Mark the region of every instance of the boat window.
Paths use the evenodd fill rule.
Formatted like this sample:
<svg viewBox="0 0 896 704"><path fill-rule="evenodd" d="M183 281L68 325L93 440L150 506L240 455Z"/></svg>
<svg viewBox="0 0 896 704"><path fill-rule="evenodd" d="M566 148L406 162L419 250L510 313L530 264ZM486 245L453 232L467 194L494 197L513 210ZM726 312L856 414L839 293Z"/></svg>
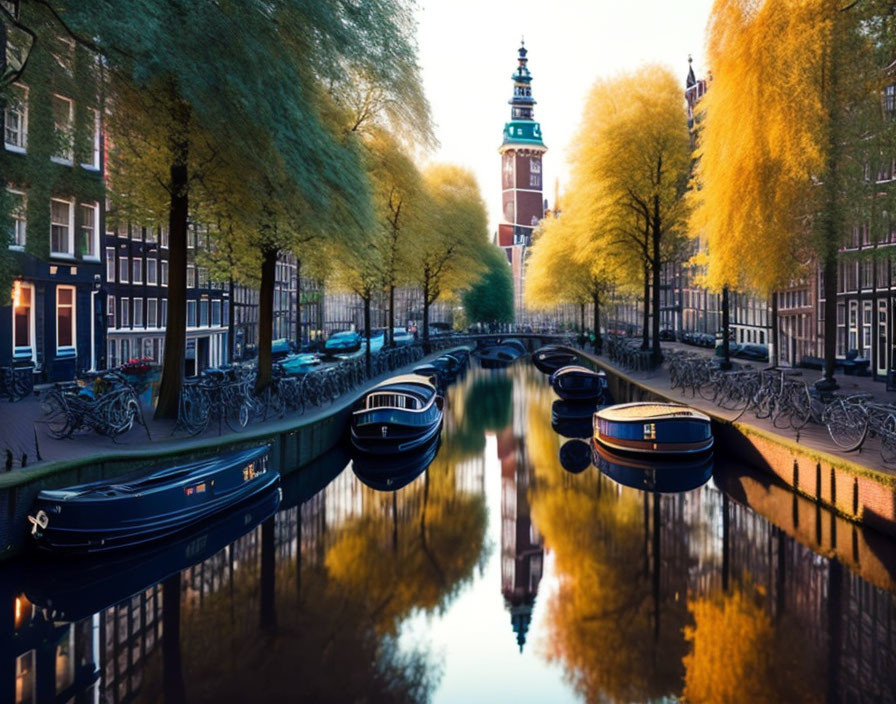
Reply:
<svg viewBox="0 0 896 704"><path fill-rule="evenodd" d="M417 399L413 397L402 394L390 393L376 393L368 396L367 409L390 407L404 409L417 409L420 407Z"/></svg>

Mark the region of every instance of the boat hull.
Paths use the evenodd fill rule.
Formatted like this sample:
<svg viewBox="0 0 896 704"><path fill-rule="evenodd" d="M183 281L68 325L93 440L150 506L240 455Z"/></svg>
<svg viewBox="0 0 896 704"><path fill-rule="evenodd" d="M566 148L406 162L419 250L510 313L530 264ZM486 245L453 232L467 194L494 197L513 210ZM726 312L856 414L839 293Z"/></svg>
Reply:
<svg viewBox="0 0 896 704"><path fill-rule="evenodd" d="M38 548L59 553L78 554L104 552L140 545L167 537L273 489L279 485L279 473L268 468L268 450L265 446L144 474L71 487L64 490L44 490L38 495L33 510L34 519L47 518L46 526L35 528L34 537Z"/></svg>
<svg viewBox="0 0 896 704"><path fill-rule="evenodd" d="M562 367L574 364L578 361L578 355L570 350L554 345L550 345L541 348L535 351L532 356L532 360L535 367L541 372L545 374L551 375Z"/></svg>
<svg viewBox="0 0 896 704"><path fill-rule="evenodd" d="M607 386L606 376L602 374L583 367L567 366L556 371L551 377L551 384L554 391L561 399L569 401L582 401L589 400L598 401L604 397Z"/></svg>
<svg viewBox="0 0 896 704"><path fill-rule="evenodd" d="M651 415L622 419L617 409L629 408L640 405L661 408L663 404L626 404L618 407L611 406L596 412L594 416L594 439L606 448L618 453L664 456L679 456L696 455L710 451L713 445L712 429L709 418L684 407L677 407L667 404L665 414Z"/></svg>
<svg viewBox="0 0 896 704"><path fill-rule="evenodd" d="M353 457L352 470L361 482L377 491L395 491L412 482L425 471L437 455L440 444L440 437L436 436L430 441L410 452L403 453L395 457L376 456L360 453Z"/></svg>
<svg viewBox="0 0 896 704"><path fill-rule="evenodd" d="M408 425L400 420L372 419L368 422L356 423L352 425L350 433L352 445L358 450L372 455L388 455L413 451L439 436L441 430L442 416L440 410L437 417L427 425Z"/></svg>

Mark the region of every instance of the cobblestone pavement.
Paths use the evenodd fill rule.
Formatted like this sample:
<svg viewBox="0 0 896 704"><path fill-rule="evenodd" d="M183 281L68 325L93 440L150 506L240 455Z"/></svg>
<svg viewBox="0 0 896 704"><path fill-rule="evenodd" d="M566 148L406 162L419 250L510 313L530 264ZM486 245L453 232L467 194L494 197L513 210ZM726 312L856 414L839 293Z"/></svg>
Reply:
<svg viewBox="0 0 896 704"><path fill-rule="evenodd" d="M782 430L774 427L770 419L758 419L749 412L740 417L739 421L798 443L812 449L825 452L891 475L896 475L896 466L883 464L879 450L879 441L875 438L868 438L860 451L845 452L834 445L825 427L810 423L798 433L790 429ZM672 399L731 420L737 414L722 409L698 396L694 397L670 386L668 371L666 365L649 372L630 372L609 361L605 354L597 358L603 363L614 368ZM870 393L879 402L896 402L896 392L887 392L884 381L876 381L870 376L865 377L846 375L838 371L835 378L840 387L838 391L845 394ZM710 356L714 356L714 350L696 347L676 342L662 342L663 350L682 350ZM822 377L819 370L802 369L802 378L811 384ZM735 364L750 364L756 369L768 366L760 362L749 362L734 359Z"/></svg>

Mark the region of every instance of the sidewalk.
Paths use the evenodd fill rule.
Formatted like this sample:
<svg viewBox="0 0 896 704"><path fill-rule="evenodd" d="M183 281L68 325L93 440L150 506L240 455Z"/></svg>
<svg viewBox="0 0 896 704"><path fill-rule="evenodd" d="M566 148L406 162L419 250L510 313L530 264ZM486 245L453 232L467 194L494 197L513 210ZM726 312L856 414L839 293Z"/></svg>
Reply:
<svg viewBox="0 0 896 704"><path fill-rule="evenodd" d="M789 442L796 441L799 445L837 457L887 475L896 476L896 466L883 464L880 454L878 438L867 438L860 451L845 452L834 444L825 427L810 423L798 433L791 429L777 429L769 419L758 419L748 411L737 421L778 436ZM683 403L726 420L733 420L737 414L723 409L697 395L684 394L679 388L672 390L666 365L649 372L630 372L612 362L604 354L594 358L603 365L648 387L671 400ZM896 393L887 391L883 381L874 381L873 377L848 376L839 371L834 377L840 387L838 392L846 394L871 393L877 402L896 402ZM714 350L687 345L683 343L663 341L662 346L663 350L681 350L710 357L714 356ZM821 371L797 368L806 382L811 384L821 377ZM734 364L740 366L746 364L758 370L769 365L764 363L733 359Z"/></svg>
<svg viewBox="0 0 896 704"><path fill-rule="evenodd" d="M224 424L212 423L204 433L193 436L180 432L174 435L175 420L153 420L153 408L144 406L143 412L150 433L136 421L131 430L113 439L88 430L64 439L52 438L41 421L43 415L40 405L42 395L33 395L16 402L0 401L0 476L7 470L7 463L11 452L13 471L22 468L28 469L58 462L108 454L135 455L149 450L159 451L210 443L220 438L231 442L268 432L273 433L315 422L351 405L368 389L380 381L403 371L399 369L371 379L332 402L307 410L302 414L288 412L281 418L273 418L263 422L250 422L242 432L234 433ZM408 370L446 353L447 349L442 349L408 366Z"/></svg>

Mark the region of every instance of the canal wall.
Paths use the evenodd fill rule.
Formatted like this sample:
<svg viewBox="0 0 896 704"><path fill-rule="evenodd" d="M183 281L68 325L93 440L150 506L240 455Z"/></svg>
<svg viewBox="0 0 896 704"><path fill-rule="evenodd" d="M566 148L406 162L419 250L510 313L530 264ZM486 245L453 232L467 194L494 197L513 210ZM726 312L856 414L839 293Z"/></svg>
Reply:
<svg viewBox="0 0 896 704"><path fill-rule="evenodd" d="M27 516L38 493L44 489L55 489L110 478L160 465L184 463L229 451L269 444L271 448L271 466L285 476L312 462L342 441L348 429L352 406L370 388L382 379L378 378L342 396L327 409L309 416L288 417L237 433L186 440L181 439L144 446L139 449L117 450L111 442L108 452L30 467L0 475L0 562L16 554L25 546L30 525ZM440 350L413 364L417 366L446 353L469 348L464 345ZM402 373L401 369L390 374Z"/></svg>
<svg viewBox="0 0 896 704"><path fill-rule="evenodd" d="M742 421L732 422L702 405L699 409L712 418L716 446L727 454L756 469L773 474L799 494L830 509L843 518L875 529L891 536L896 536L896 476L866 466L857 461L815 449ZM668 401L681 403L682 399L674 397L624 373L600 358L574 348L576 353L608 374L609 387L615 398L631 401Z"/></svg>

